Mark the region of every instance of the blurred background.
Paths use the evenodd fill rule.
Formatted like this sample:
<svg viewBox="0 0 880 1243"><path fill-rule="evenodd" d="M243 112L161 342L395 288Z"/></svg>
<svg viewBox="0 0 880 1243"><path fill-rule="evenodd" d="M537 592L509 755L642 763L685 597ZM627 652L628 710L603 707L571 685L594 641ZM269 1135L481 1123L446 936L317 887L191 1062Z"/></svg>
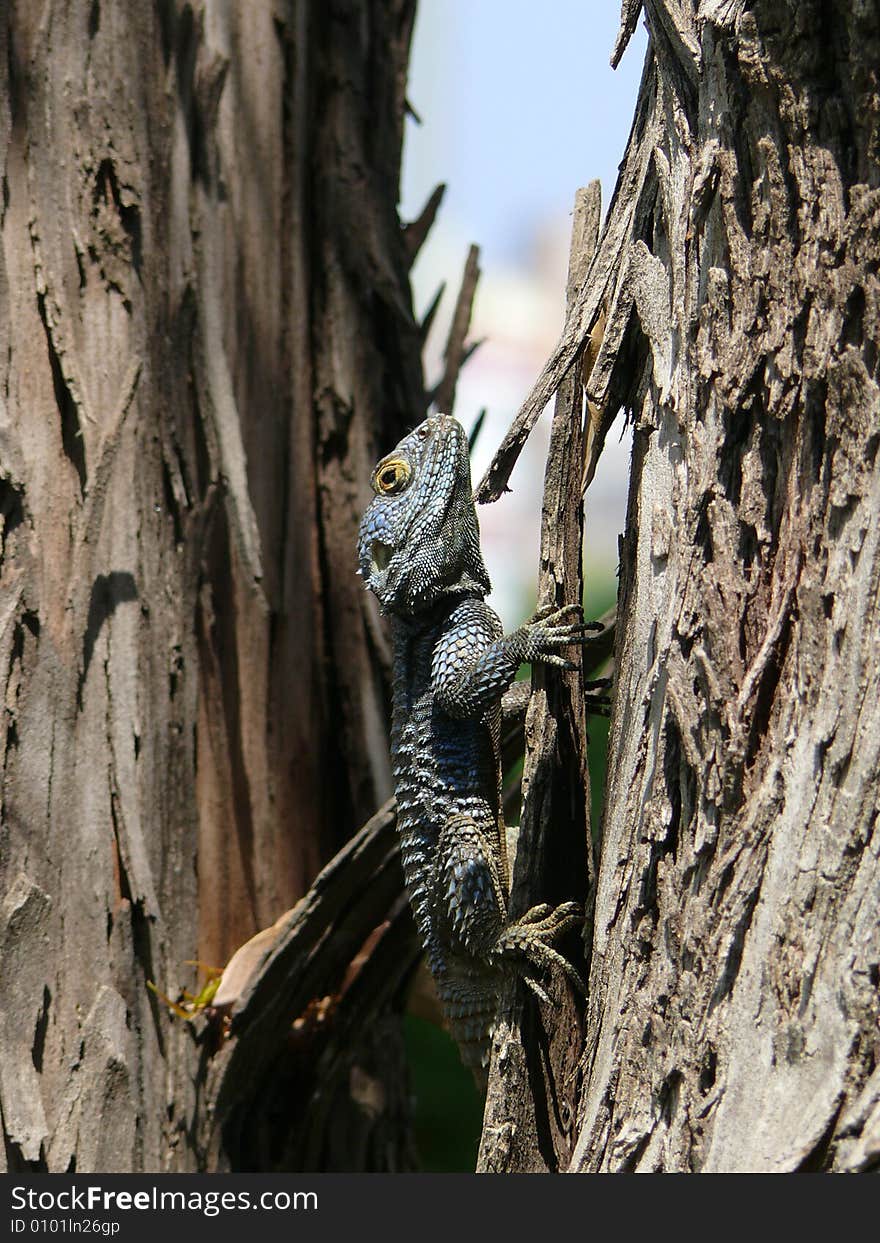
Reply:
<svg viewBox="0 0 880 1243"><path fill-rule="evenodd" d="M458 379L455 413L468 430L483 407L488 411L473 457L473 477L478 480L562 330L572 207L576 189L597 177L602 183L603 212L611 197L630 128L647 40L641 27L616 72L608 64L617 33L619 5L568 0L419 0L407 96L421 123L407 120L400 217L415 219L438 181L448 186L438 217L413 273L416 312L421 318L443 280L448 286L426 347L426 382L431 385L440 377L442 352L469 244L480 246L480 275L469 339L483 342ZM494 589L490 600L509 631L533 608L538 566L541 497L550 412L546 411L510 477L511 494L479 510L484 554ZM425 1169L474 1169L481 1105L451 1040L421 1019L407 1019L421 1158ZM585 503L585 609L594 618L612 604L616 595L617 541L624 524L630 441L621 420L610 434ZM590 730L594 812L601 803L605 724L593 720Z"/></svg>

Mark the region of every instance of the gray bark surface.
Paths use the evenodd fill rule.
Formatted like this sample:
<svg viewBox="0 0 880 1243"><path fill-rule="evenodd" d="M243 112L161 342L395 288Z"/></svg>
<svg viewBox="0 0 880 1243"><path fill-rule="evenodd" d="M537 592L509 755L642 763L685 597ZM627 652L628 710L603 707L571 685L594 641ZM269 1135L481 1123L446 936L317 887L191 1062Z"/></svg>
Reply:
<svg viewBox="0 0 880 1243"><path fill-rule="evenodd" d="M537 415L597 326L605 327L586 391L599 413L598 444L621 405L632 414L635 430L629 511L622 552L613 713L573 1171L866 1170L880 1166L880 1081L877 1073L880 960L880 866L875 828L880 799L878 587L880 583L880 401L877 370L880 339L880 118L875 76L880 52L880 11L875 3L645 0L644 12L651 38L631 138L602 237L564 333L480 487L483 500L497 496ZM626 2L615 59L621 55L642 6Z"/></svg>
<svg viewBox="0 0 880 1243"><path fill-rule="evenodd" d="M408 46L414 7L410 2L105 3L20 2L9 5L0 24L0 587L2 814L0 818L0 1108L10 1169L189 1170L208 1161L199 1073L206 1046L146 988L149 980L173 998L195 987L194 959L221 968L235 948L294 905L320 868L390 794L383 640L354 570L354 536L372 463L423 407L419 333L410 309L407 248L396 210ZM353 1033L332 1128L317 1121L309 1140L328 1168L408 1164L406 1087L398 1021L387 1007L371 1030ZM303 1113L292 1087L290 1117Z"/></svg>
<svg viewBox="0 0 880 1243"><path fill-rule="evenodd" d="M618 681L596 916L585 1086L575 1167L580 1169L789 1170L861 1168L880 1159L880 1148L864 1151L865 1128L876 1130L880 874L874 827L880 803L878 597L880 530L877 269L879 253L876 70L880 40L876 5L759 4L647 6L656 53L653 209L630 251L635 323L650 352L641 392L632 387L636 437L620 611L628 620L617 655Z"/></svg>

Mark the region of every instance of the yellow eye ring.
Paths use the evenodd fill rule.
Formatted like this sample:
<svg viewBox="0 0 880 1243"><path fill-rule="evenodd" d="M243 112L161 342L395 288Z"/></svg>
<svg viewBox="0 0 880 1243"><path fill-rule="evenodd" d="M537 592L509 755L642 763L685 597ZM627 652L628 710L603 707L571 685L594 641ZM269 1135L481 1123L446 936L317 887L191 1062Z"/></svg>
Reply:
<svg viewBox="0 0 880 1243"><path fill-rule="evenodd" d="M412 472L410 464L404 458L394 458L381 463L376 470L373 482L374 490L381 495L394 495L402 491L409 482Z"/></svg>

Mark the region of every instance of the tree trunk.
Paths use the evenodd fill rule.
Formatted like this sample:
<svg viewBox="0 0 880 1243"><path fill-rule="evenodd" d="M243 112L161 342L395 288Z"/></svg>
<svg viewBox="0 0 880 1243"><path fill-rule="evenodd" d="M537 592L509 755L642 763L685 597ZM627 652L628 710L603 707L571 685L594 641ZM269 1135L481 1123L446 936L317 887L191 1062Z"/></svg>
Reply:
<svg viewBox="0 0 880 1243"><path fill-rule="evenodd" d="M865 1168L880 1161L877 986L880 967L880 868L874 826L880 804L878 575L880 571L880 395L878 391L880 208L876 68L880 54L880 9L876 4L768 2L648 5L655 69L646 85L658 123L644 195L654 201L631 250L636 333L647 362L629 393L636 424L628 531L622 563L618 676L591 984L586 1081L575 1162L576 1169L775 1170Z"/></svg>
<svg viewBox="0 0 880 1243"><path fill-rule="evenodd" d="M235 948L294 904L322 865L387 798L391 787L385 735L387 654L369 602L354 574L355 533L372 462L424 408L418 330L411 313L407 251L396 210L412 0L107 3L18 0L0 25L0 234L0 459L2 746L0 1089L6 1158L13 1170L179 1170L255 1162L239 1135L235 1154L199 1141L205 1045L146 988L149 980L173 998L195 985L194 960L221 967ZM369 1029L354 1032L327 1131L309 1135L313 1159L328 1168L398 1167L410 1161L399 1022L388 1002ZM302 1118L310 1081L285 1082L287 1124Z"/></svg>
<svg viewBox="0 0 880 1243"><path fill-rule="evenodd" d="M602 433L621 404L633 412L635 435L627 533L622 547L616 684L594 930L574 1170L866 1170L880 1166L880 1071L877 1067L880 959L880 868L875 823L880 807L880 632L877 613L880 570L880 404L877 369L880 340L880 119L875 75L880 56L880 6L799 0L645 0L650 46L630 144L600 245L565 333L481 487L482 496L496 495L534 418L602 316L606 329L586 392L604 411ZM642 4L626 0L617 57L634 27Z"/></svg>

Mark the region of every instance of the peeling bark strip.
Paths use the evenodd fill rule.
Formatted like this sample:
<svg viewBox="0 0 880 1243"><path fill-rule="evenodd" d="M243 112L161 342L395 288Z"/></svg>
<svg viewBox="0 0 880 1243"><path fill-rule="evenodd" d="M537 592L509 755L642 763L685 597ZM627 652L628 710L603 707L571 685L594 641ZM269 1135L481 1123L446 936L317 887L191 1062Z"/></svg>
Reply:
<svg viewBox="0 0 880 1243"><path fill-rule="evenodd" d="M876 77L880 56L880 20L876 5L785 0L652 0L643 7L652 39L632 136L604 234L565 334L484 487L497 491L522 433L593 324L601 298L608 302L610 392L635 415L635 441L629 517L622 558L617 667L577 1141L571 1168L578 1170L860 1170L880 1168L880 1083L877 1072L880 959L880 862L875 827L880 806L880 387L880 118ZM617 57L633 28L639 5L626 3Z"/></svg>
<svg viewBox="0 0 880 1243"><path fill-rule="evenodd" d="M353 545L372 462L424 408L419 331L412 314L406 270L427 218L406 241L396 210L412 0L273 2L50 0L5 6L0 32L0 664L2 676L0 823L0 1089L5 1159L14 1170L187 1170L205 1162L201 1047L145 987L148 979L173 998L195 983L194 959L221 967L236 947L294 905L321 867L389 795L383 645L370 605L354 574ZM371 1009L373 1032L349 1031L332 1116L312 1125L308 1158L331 1168L403 1168L411 1162L398 1014L385 997ZM258 1138L285 1151L275 1118ZM305 1110L292 1083L287 1126ZM239 1132L234 1161L256 1162L252 1153Z"/></svg>
<svg viewBox="0 0 880 1243"><path fill-rule="evenodd" d="M590 793L582 670L550 675L536 665L525 726L526 746L522 786L523 802L510 905L510 918L516 918L539 901L586 900L594 875L589 813ZM573 1145L578 1063L582 1039L580 1007L568 983L556 983L555 1009L544 1033L538 1034L534 1002L526 1000L522 986L511 988L510 1017L500 1025L495 1038L478 1168L483 1171L555 1171L568 1165ZM583 519L581 484L584 450L584 394L580 368L576 363L558 389L548 452L542 518L538 608L579 603L583 597L581 558ZM568 295L570 300L580 286L596 244L601 212L600 183L594 182L576 195L569 262ZM571 876L583 876L584 890L580 895L571 889ZM582 664L590 663L587 649Z"/></svg>

